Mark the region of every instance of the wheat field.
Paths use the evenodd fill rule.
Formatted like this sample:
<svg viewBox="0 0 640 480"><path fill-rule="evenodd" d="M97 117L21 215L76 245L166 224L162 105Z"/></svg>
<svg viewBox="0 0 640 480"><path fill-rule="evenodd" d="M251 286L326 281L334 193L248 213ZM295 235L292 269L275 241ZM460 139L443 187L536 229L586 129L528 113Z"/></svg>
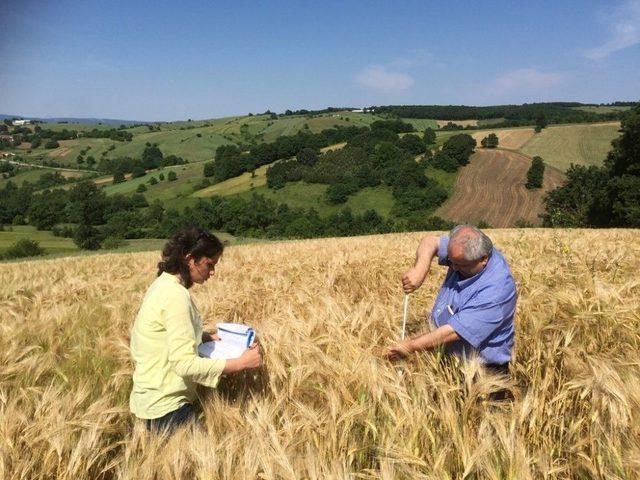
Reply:
<svg viewBox="0 0 640 480"><path fill-rule="evenodd" d="M214 279L191 290L207 326L220 321L239 321L255 326L262 343L266 366L261 371L222 379L218 390L202 390L203 426L182 430L169 438L148 435L127 410L132 368L128 351L129 331L145 290L154 278L159 253L111 254L0 265L0 478L9 479L396 479L616 479L640 477L640 285L640 242L634 230L512 230L487 231L509 260L519 288L516 347L511 387L515 396L514 404L490 405L483 401L487 393L505 382L485 375L475 363L460 366L436 353L422 354L395 366L379 358L380 350L399 338L402 319L401 274L412 261L421 233L248 245L227 248ZM435 264L426 282L410 299L409 330L426 329L425 318L445 271Z"/></svg>

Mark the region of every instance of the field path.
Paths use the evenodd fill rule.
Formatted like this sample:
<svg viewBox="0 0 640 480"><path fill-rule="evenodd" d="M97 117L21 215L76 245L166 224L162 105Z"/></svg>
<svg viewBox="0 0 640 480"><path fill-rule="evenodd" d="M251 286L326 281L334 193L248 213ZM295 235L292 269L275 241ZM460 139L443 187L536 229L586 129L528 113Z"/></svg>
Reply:
<svg viewBox="0 0 640 480"><path fill-rule="evenodd" d="M521 219L535 225L541 224L538 216L543 210L543 197L546 192L562 184L564 176L560 171L547 165L545 169L543 188L536 190L527 190L524 185L526 181L526 175L531 163L531 158L521 153L497 149L493 150L478 149L471 159L469 164L461 168L454 189L453 194L435 214L451 221L475 223L482 220L494 227L502 228L512 226L517 220Z"/></svg>

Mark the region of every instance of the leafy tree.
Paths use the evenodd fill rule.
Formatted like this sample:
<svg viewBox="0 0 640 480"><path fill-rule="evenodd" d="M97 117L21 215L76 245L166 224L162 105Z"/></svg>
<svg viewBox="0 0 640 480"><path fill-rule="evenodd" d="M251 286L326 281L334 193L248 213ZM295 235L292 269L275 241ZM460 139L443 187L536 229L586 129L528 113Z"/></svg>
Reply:
<svg viewBox="0 0 640 480"><path fill-rule="evenodd" d="M52 139L50 140L49 140L45 143L44 148L48 149L52 149L60 147L58 141Z"/></svg>
<svg viewBox="0 0 640 480"><path fill-rule="evenodd" d="M53 191L47 190L39 194L34 195L28 212L29 223L36 226L40 230L46 230L50 229L57 223L61 223L65 221L65 207L68 201L68 196L66 191L58 189Z"/></svg>
<svg viewBox="0 0 640 480"><path fill-rule="evenodd" d="M592 211L600 194L605 190L607 182L607 175L604 169L594 166L572 165L566 172L566 180L564 185L549 192L545 198L545 212L542 216L544 226L553 227L571 227L594 226L591 222Z"/></svg>
<svg viewBox="0 0 640 480"><path fill-rule="evenodd" d="M547 126L547 120L545 115L542 111L536 118L536 124L535 122L536 128L536 132L540 131Z"/></svg>
<svg viewBox="0 0 640 480"><path fill-rule="evenodd" d="M398 146L414 155L418 155L424 153L426 149L425 143L416 135L412 134L407 134L402 137L398 142Z"/></svg>
<svg viewBox="0 0 640 480"><path fill-rule="evenodd" d="M142 156L142 167L147 170L158 168L158 167L163 165L163 155L159 148L155 145L147 145L144 150Z"/></svg>
<svg viewBox="0 0 640 480"><path fill-rule="evenodd" d="M79 248L89 250L98 250L101 246L102 237L99 231L94 226L85 224L80 224L76 230L73 238L74 242Z"/></svg>
<svg viewBox="0 0 640 480"><path fill-rule="evenodd" d="M214 176L216 172L215 163L213 162L208 162L204 164L203 171L203 175L206 177L210 177Z"/></svg>
<svg viewBox="0 0 640 480"><path fill-rule="evenodd" d="M172 170L168 172L167 180L170 181L176 181L177 179L177 175L175 171Z"/></svg>
<svg viewBox="0 0 640 480"><path fill-rule="evenodd" d="M143 183L141 183L137 186L136 191L138 193L142 193L147 191L147 188L145 184Z"/></svg>
<svg viewBox="0 0 640 480"><path fill-rule="evenodd" d="M164 181L165 179L165 177L163 173L160 173L158 177L160 181Z"/></svg>
<svg viewBox="0 0 640 480"><path fill-rule="evenodd" d="M329 185L326 192L327 199L329 203L334 204L338 204L346 202L350 194L354 193L358 190L358 186L352 182L346 183L341 183Z"/></svg>
<svg viewBox="0 0 640 480"><path fill-rule="evenodd" d="M140 165L136 165L132 170L132 178L138 178L142 177L146 175L146 172L144 167Z"/></svg>
<svg viewBox="0 0 640 480"><path fill-rule="evenodd" d="M148 182L151 185L155 185L159 182L158 181L155 177L151 177Z"/></svg>
<svg viewBox="0 0 640 480"><path fill-rule="evenodd" d="M144 208L148 206L149 205L146 199L143 194L139 193L134 193L131 197L131 205L135 208Z"/></svg>
<svg viewBox="0 0 640 480"><path fill-rule="evenodd" d="M104 223L104 214L107 203L107 199L103 190L99 189L95 183L88 181L84 181L75 185L69 192L69 200L65 208L68 220L72 223L91 225L99 225Z"/></svg>
<svg viewBox="0 0 640 480"><path fill-rule="evenodd" d="M125 177L124 173L120 170L118 170L118 171L114 173L113 180L113 184L123 183L125 181Z"/></svg>
<svg viewBox="0 0 640 480"><path fill-rule="evenodd" d="M426 128L424 133L424 137L423 139L425 144L428 145L434 145L436 142L436 135L435 131L431 128Z"/></svg>
<svg viewBox="0 0 640 480"><path fill-rule="evenodd" d="M533 157L531 165L527 173L527 181L525 185L527 189L531 189L542 188L545 166L542 158L538 156Z"/></svg>
<svg viewBox="0 0 640 480"><path fill-rule="evenodd" d="M304 148L298 152L296 156L297 159L300 164L305 165L312 167L315 165L318 159L318 154L314 149L310 148Z"/></svg>
<svg viewBox="0 0 640 480"><path fill-rule="evenodd" d="M495 148L499 145L499 140L498 136L494 133L490 133L488 136L482 139L481 144L483 148Z"/></svg>

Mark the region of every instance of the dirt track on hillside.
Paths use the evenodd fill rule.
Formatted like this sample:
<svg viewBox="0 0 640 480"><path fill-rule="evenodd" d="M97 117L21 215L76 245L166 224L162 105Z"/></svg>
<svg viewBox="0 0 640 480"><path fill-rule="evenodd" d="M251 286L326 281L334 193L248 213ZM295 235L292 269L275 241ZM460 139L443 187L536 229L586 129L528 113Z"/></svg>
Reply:
<svg viewBox="0 0 640 480"><path fill-rule="evenodd" d="M531 163L531 158L519 153L502 150L492 150L478 149L467 166L461 168L452 196L435 214L451 221L475 223L483 220L493 227L512 227L517 220L522 219L534 225L540 225L539 215L543 210L543 197L545 192L562 184L565 175L553 167L546 166L544 176L543 189L527 190L524 185L526 181L526 175Z"/></svg>

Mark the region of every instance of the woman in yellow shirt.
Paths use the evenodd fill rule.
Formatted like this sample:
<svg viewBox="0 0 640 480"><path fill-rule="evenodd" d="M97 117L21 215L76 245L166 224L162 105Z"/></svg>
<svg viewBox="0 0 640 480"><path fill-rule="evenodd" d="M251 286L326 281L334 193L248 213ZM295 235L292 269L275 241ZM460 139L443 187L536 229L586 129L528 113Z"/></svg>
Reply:
<svg viewBox="0 0 640 480"><path fill-rule="evenodd" d="M222 373L234 373L244 370L258 367L263 363L259 348L255 343L237 359L226 360L215 360L198 357L198 347L201 343L215 338L203 332L202 321L197 308L191 299L188 289L194 284L203 284L214 274L216 265L222 255L224 247L217 237L202 228L190 227L175 233L162 250L162 260L158 265L158 276L147 291L132 330L130 347L135 365L132 391L130 397L130 409L139 418L145 420L147 429L155 431L167 428L172 429L195 418L194 404L196 383L215 388Z"/></svg>

